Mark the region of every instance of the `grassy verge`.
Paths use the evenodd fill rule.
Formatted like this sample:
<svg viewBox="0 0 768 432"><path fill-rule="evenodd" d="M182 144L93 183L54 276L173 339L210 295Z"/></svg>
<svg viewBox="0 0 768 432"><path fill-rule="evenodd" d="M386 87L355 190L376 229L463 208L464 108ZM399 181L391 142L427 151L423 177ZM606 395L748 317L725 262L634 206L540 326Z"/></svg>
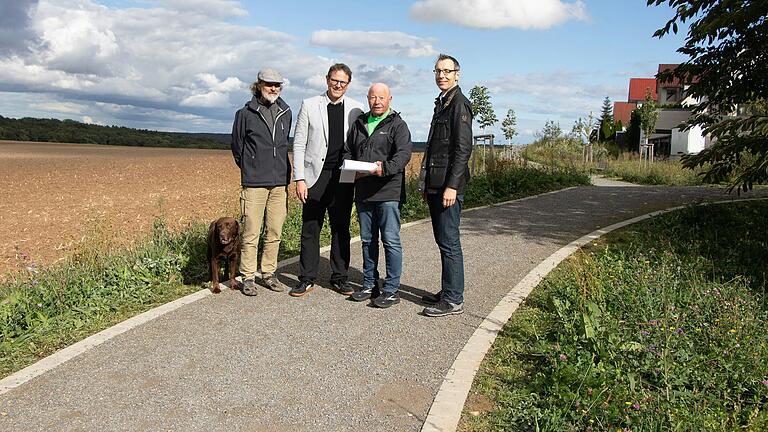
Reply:
<svg viewBox="0 0 768 432"><path fill-rule="evenodd" d="M648 185L666 185L683 186L700 185L704 183L699 175L700 171L696 171L683 168L679 161L658 161L651 164L648 163L644 164L637 159L633 160L626 159L609 162L603 174L608 177L615 177L633 183Z"/></svg>
<svg viewBox="0 0 768 432"><path fill-rule="evenodd" d="M565 261L537 287L504 328L478 372L462 423L462 431L639 431L768 430L768 352L766 276L768 265L768 202L689 208L614 232Z"/></svg>
<svg viewBox="0 0 768 432"><path fill-rule="evenodd" d="M6 376L61 348L134 315L197 290L207 278L205 251L206 223L197 223L179 232L171 232L158 220L150 237L130 250L110 251L106 247L94 246L79 253L66 262L47 268L36 268L31 262L27 273L16 275L0 286L0 377ZM590 182L586 176L557 170L543 171L500 163L496 170L474 177L464 196L467 208L563 188ZM298 255L300 246L301 206L291 201L281 244L280 259ZM403 221L409 221L427 217L428 211L417 190L417 181L412 179L408 184L409 199L402 211ZM329 244L330 234L327 222L323 231L322 243ZM353 236L358 234L357 220L353 217Z"/></svg>

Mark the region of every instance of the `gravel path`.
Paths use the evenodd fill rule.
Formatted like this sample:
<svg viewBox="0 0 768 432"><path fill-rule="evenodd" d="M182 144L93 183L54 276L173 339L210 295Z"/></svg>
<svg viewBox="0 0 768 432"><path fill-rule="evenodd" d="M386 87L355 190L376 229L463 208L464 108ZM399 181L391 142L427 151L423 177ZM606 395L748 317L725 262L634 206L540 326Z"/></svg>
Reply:
<svg viewBox="0 0 768 432"><path fill-rule="evenodd" d="M400 304L386 310L376 309L321 288L300 299L262 289L254 299L232 291L206 297L123 334L0 396L0 430L175 431L418 431L444 377L470 335L503 296L538 263L565 244L595 229L645 213L685 203L738 198L712 188L580 187L463 213L462 235L466 270L466 311L463 315L437 319L420 316L419 296L440 286L439 255L428 223L418 223L402 229L405 256ZM283 282L295 284L297 263L281 268ZM361 269L360 246L354 243L352 268ZM353 269L351 279L359 284L362 274ZM321 274L321 283L326 284L328 274Z"/></svg>

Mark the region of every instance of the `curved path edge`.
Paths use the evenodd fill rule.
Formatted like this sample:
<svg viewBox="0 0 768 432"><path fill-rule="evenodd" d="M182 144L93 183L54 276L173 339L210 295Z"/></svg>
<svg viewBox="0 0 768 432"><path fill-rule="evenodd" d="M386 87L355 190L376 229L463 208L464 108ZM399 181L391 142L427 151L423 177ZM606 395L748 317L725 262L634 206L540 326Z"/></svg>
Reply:
<svg viewBox="0 0 768 432"><path fill-rule="evenodd" d="M74 358L103 343L119 335L188 304L195 302L212 294L209 289L205 288L191 294L154 308L112 326L58 351L0 380L0 395L4 394ZM463 210L464 213L531 199L545 195L563 192L575 188L570 187L548 192L499 203ZM294 256L278 262L278 269L298 262L300 256ZM400 229L429 222L429 217L403 224ZM330 246L320 248L320 254L330 251ZM360 236L351 239L350 244L360 242ZM223 283L219 285L222 290L230 288Z"/></svg>
<svg viewBox="0 0 768 432"><path fill-rule="evenodd" d="M532 270L503 297L475 331L458 355L449 370L430 408L421 431L426 432L455 432L458 426L466 399L472 386L473 381L482 361L501 330L522 302L541 281L564 260L586 244L617 229L667 213L679 210L691 205L682 205L652 212L610 225L587 234L556 251ZM747 199L728 200L697 204L701 206L750 201L764 200L768 198L745 198Z"/></svg>

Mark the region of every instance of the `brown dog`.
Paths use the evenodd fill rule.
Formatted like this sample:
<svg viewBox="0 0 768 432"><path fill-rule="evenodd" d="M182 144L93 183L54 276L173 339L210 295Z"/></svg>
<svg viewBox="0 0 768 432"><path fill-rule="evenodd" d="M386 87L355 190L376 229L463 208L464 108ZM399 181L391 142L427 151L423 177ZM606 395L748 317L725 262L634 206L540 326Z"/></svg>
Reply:
<svg viewBox="0 0 768 432"><path fill-rule="evenodd" d="M219 282L219 259L225 259L228 264L226 268L230 282L230 289L237 289L237 285L235 279L235 271L240 255L240 235L238 222L233 217L223 217L211 223L209 229L207 245L207 257L210 264L211 287L214 293L220 293Z"/></svg>

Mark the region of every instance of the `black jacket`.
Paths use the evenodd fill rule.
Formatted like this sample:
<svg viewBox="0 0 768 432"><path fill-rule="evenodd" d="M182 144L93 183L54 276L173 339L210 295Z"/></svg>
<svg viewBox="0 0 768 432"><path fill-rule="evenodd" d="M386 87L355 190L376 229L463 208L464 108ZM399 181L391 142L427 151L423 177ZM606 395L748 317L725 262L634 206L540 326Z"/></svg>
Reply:
<svg viewBox="0 0 768 432"><path fill-rule="evenodd" d="M350 159L368 162L382 161L383 177L372 175L359 178L355 182L355 201L360 202L371 202L394 201L405 202L405 168L411 158L412 146L410 131L398 113L393 111L378 124L370 137L367 130L367 123L368 113L361 114L349 129L345 146L344 159Z"/></svg>
<svg viewBox="0 0 768 432"><path fill-rule="evenodd" d="M471 103L463 94L457 85L446 94L442 104L437 100L428 136L425 156L422 162L420 181L420 190L430 193L440 193L447 187L456 189L458 194L462 194L469 179L469 172L468 163L472 149L472 116Z"/></svg>
<svg viewBox="0 0 768 432"><path fill-rule="evenodd" d="M231 147L235 162L241 171L241 183L243 187L270 187L287 185L290 181L290 165L288 159L288 139L292 118L290 109L286 103L280 98L275 102L281 110L276 117L274 128L270 128L259 109L265 109L259 103L256 95L243 108L237 111L233 125Z"/></svg>

